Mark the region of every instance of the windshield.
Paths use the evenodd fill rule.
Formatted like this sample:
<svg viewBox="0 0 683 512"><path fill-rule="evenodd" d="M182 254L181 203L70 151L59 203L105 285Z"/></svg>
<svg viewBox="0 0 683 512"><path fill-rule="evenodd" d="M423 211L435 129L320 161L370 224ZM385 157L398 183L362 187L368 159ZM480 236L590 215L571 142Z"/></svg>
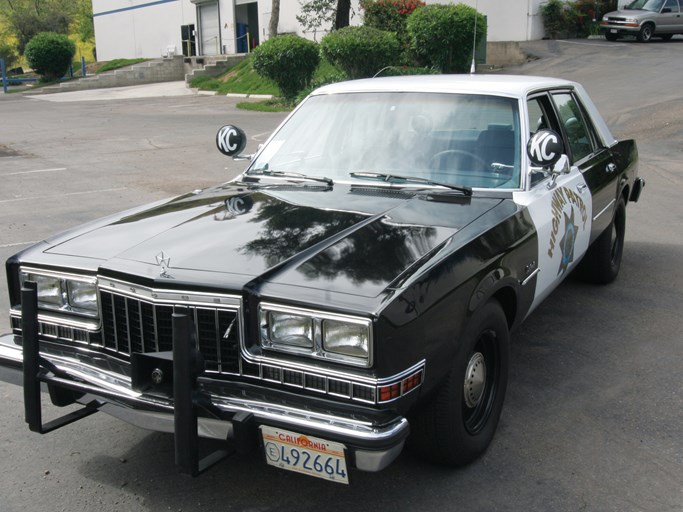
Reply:
<svg viewBox="0 0 683 512"><path fill-rule="evenodd" d="M252 164L248 172L255 175L263 172L298 173L340 181L351 181L368 184L379 180L405 184L410 181L375 176L371 173L420 178L444 184L481 188L520 188L520 134L517 101L510 98L480 95L421 93L372 92L322 95L310 97L277 133Z"/></svg>
<svg viewBox="0 0 683 512"><path fill-rule="evenodd" d="M646 10L654 12L659 12L663 4L664 0L636 0L630 4L626 6L626 9L633 10Z"/></svg>

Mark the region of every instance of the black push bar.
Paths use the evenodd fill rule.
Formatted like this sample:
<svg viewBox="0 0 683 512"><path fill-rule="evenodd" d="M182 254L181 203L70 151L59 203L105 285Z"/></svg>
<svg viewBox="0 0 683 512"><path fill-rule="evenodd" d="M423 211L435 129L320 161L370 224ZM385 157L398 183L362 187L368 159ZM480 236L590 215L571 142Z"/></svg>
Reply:
<svg viewBox="0 0 683 512"><path fill-rule="evenodd" d="M188 308L175 307L172 317L172 363L173 373L172 396L174 403L175 461L180 472L195 477L235 451L243 452L254 448L256 427L253 414L247 412L227 413L221 411L211 403L210 397L199 389L198 378L204 371L203 359L197 347L194 324ZM74 403L77 398L74 390L62 389L62 383L68 376L54 365L40 356L37 287L36 282L26 281L21 288L22 310L23 376L25 419L31 431L45 434L86 417L98 411L105 401L93 400L80 409L44 424L42 420L41 393L41 382L46 383L54 404L60 406ZM198 413L200 409L208 416L232 423L224 448L212 451L201 459L198 430Z"/></svg>

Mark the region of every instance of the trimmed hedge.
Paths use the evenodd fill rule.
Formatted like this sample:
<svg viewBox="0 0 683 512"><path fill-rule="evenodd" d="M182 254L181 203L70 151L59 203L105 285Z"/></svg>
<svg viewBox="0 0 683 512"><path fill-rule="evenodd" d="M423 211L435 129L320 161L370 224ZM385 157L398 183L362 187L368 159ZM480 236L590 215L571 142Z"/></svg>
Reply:
<svg viewBox="0 0 683 512"><path fill-rule="evenodd" d="M422 0L361 0L361 7L364 12L363 17L364 24L371 27L395 33L403 50L407 50L409 46L409 41L407 29L407 18L415 10L426 5Z"/></svg>
<svg viewBox="0 0 683 512"><path fill-rule="evenodd" d="M386 66L392 66L400 63L400 47L396 34L366 26L350 26L330 33L321 40L321 51L324 57L341 69L352 79L371 77Z"/></svg>
<svg viewBox="0 0 683 512"><path fill-rule="evenodd" d="M24 54L30 67L41 76L42 81L51 81L58 80L63 77L69 68L76 51L75 44L65 35L59 34L52 32L44 32L38 34L30 40L26 46Z"/></svg>
<svg viewBox="0 0 683 512"><path fill-rule="evenodd" d="M317 43L292 34L287 34L268 39L253 51L253 68L260 76L272 80L277 84L285 99L292 101L296 98L298 93L307 87L320 61L319 47Z"/></svg>
<svg viewBox="0 0 683 512"><path fill-rule="evenodd" d="M433 4L415 10L408 18L407 23L411 54L423 65L432 66L440 69L442 73L461 73L469 70L472 57L475 21L476 17L476 41L479 42L486 34L486 19L473 8L463 4L452 5Z"/></svg>

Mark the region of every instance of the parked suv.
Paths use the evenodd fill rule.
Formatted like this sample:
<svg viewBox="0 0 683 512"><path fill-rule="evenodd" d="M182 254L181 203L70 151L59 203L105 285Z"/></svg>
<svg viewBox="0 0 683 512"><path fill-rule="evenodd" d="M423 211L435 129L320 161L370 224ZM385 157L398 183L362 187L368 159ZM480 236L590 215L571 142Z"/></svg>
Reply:
<svg viewBox="0 0 683 512"><path fill-rule="evenodd" d="M620 10L608 13L603 16L600 26L601 31L609 41L615 41L622 36L635 36L639 42L648 42L653 37L658 37L666 41L670 39L676 34L683 34L683 0L635 0Z"/></svg>

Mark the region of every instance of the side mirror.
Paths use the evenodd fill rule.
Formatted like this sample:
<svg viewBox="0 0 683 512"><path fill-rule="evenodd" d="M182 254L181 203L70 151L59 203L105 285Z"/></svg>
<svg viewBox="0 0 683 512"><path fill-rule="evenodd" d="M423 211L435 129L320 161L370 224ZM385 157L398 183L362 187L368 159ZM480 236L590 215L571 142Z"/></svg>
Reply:
<svg viewBox="0 0 683 512"><path fill-rule="evenodd" d="M546 175L550 174L552 180L547 184L548 188L554 188L557 177L562 174L568 174L571 170L568 157L564 152L564 145L561 137L557 132L548 129L544 129L536 132L530 139L527 145L527 154L532 164L542 169L539 171Z"/></svg>
<svg viewBox="0 0 683 512"><path fill-rule="evenodd" d="M536 132L529 140L527 147L527 154L532 164L536 166L548 169L553 167L564 153L564 148L561 136L557 132L548 129L544 129Z"/></svg>
<svg viewBox="0 0 683 512"><path fill-rule="evenodd" d="M216 137L216 144L219 151L227 156L231 156L238 158L239 154L243 151L246 145L247 139L245 132L236 126L227 125L220 128Z"/></svg>

